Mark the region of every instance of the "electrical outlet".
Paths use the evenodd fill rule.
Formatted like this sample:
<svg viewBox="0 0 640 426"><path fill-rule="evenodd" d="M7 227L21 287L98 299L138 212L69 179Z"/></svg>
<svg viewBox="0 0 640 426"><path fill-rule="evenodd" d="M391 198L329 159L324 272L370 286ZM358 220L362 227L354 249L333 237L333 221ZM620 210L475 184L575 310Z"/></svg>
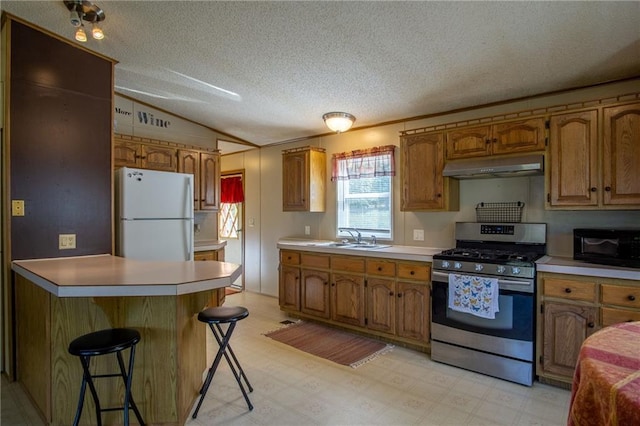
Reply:
<svg viewBox="0 0 640 426"><path fill-rule="evenodd" d="M59 234L59 248L60 250L69 249L75 249L76 247L76 234Z"/></svg>
<svg viewBox="0 0 640 426"><path fill-rule="evenodd" d="M416 241L424 241L424 230L420 229L414 229L413 232L413 240Z"/></svg>
<svg viewBox="0 0 640 426"><path fill-rule="evenodd" d="M307 225L305 227L305 235L310 235L310 227L311 226Z"/></svg>
<svg viewBox="0 0 640 426"><path fill-rule="evenodd" d="M24 200L12 200L12 216L23 216L25 215L25 211Z"/></svg>

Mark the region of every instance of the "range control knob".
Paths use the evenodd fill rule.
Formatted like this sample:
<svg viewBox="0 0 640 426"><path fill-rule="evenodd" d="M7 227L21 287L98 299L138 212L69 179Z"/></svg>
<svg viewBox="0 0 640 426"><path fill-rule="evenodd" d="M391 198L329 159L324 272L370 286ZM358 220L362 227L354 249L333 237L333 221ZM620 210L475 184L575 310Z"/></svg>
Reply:
<svg viewBox="0 0 640 426"><path fill-rule="evenodd" d="M475 271L479 271L478 272L483 270L483 268L484 268L482 264L475 264Z"/></svg>
<svg viewBox="0 0 640 426"><path fill-rule="evenodd" d="M454 268L457 269L458 269L462 268L462 264L459 262L455 262L454 264Z"/></svg>
<svg viewBox="0 0 640 426"><path fill-rule="evenodd" d="M506 269L505 266L499 265L496 269L497 273L505 273Z"/></svg>
<svg viewBox="0 0 640 426"><path fill-rule="evenodd" d="M442 261L442 264L441 264L443 268L449 268L450 266L450 262L448 261Z"/></svg>
<svg viewBox="0 0 640 426"><path fill-rule="evenodd" d="M520 274L521 271L519 267L512 267L512 274L516 275Z"/></svg>

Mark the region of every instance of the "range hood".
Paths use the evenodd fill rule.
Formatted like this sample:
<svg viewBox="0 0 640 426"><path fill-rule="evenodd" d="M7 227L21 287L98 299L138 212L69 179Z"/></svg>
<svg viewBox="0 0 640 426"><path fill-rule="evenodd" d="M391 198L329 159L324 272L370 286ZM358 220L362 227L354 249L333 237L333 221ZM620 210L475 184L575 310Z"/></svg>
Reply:
<svg viewBox="0 0 640 426"><path fill-rule="evenodd" d="M450 161L446 163L443 172L443 176L464 179L494 178L501 177L514 177L540 175L544 174L544 156L539 154L514 157L502 157L480 158Z"/></svg>

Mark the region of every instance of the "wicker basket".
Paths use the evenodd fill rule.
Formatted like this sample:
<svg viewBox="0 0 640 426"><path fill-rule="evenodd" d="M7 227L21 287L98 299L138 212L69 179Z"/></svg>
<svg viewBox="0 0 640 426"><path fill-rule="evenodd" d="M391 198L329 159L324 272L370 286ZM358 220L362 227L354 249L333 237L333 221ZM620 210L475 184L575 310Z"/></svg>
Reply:
<svg viewBox="0 0 640 426"><path fill-rule="evenodd" d="M500 223L516 223L521 222L522 211L524 206L524 202L517 202L479 203L476 207L476 212L477 222Z"/></svg>

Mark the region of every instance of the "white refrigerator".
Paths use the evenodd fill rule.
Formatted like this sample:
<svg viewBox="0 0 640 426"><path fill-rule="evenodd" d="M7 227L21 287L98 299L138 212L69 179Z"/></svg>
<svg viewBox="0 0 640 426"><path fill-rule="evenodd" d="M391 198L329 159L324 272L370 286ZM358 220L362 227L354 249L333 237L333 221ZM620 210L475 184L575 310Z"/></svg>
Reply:
<svg viewBox="0 0 640 426"><path fill-rule="evenodd" d="M193 184L193 175L178 173L129 168L123 167L116 171L116 206L117 218L116 255L141 260L164 260L168 261L193 260L194 247L193 236L194 223Z"/></svg>

